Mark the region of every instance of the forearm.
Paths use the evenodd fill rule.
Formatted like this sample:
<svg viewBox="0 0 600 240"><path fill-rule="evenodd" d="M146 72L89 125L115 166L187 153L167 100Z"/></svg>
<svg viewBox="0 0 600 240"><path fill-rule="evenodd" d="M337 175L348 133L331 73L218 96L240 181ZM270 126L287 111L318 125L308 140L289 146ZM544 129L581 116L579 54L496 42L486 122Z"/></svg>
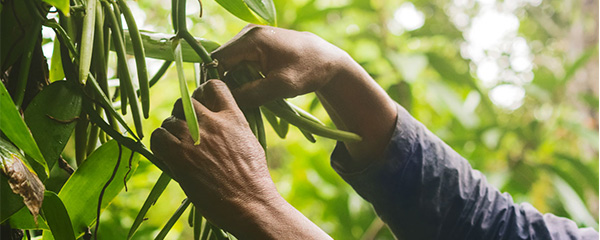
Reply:
<svg viewBox="0 0 600 240"><path fill-rule="evenodd" d="M317 93L317 94L336 126L341 129L357 133L363 138L363 142L345 143L352 158L352 162L345 163L344 166L350 169L360 169L369 164L371 159L378 159L383 153L385 147L389 141L392 133L397 113L396 107L394 102L387 94L368 74L362 67L347 55L340 59L341 64L339 72L324 86Z"/></svg>
<svg viewBox="0 0 600 240"><path fill-rule="evenodd" d="M282 198L279 196L275 199L260 203L246 203L248 210L246 215L242 217L240 221L235 228L230 230L238 239L332 239L328 235Z"/></svg>

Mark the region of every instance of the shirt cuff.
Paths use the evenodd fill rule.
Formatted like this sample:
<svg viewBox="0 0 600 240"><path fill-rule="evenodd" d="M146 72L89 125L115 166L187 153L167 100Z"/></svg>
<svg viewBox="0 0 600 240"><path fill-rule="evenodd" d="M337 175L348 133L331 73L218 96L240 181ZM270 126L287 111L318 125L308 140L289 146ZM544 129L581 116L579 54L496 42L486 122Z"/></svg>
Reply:
<svg viewBox="0 0 600 240"><path fill-rule="evenodd" d="M413 118L403 107L397 104L397 116L394 131L384 151L383 157L378 159L373 159L370 164L360 170L346 171L344 164L352 161L351 157L344 143L338 141L331 157L331 167L364 198L368 201L372 202L374 196L388 191L382 188L389 185L391 180L397 183L403 183L397 179L390 179L390 177L399 178L404 178L405 173L410 174L405 168L408 162L403 160L408 159L410 154L414 152L414 142L417 141L417 134L420 123ZM398 176L398 171L404 172Z"/></svg>

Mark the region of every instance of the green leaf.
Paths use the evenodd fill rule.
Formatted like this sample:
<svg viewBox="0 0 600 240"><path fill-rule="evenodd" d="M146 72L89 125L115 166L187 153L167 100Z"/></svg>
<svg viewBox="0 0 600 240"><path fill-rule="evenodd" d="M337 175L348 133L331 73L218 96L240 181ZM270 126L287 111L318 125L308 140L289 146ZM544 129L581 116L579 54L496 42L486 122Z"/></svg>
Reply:
<svg viewBox="0 0 600 240"><path fill-rule="evenodd" d="M57 37L55 37L53 45L53 50L49 72L49 81L51 82L59 80L65 79L65 77L62 65L62 61L60 51L60 43Z"/></svg>
<svg viewBox="0 0 600 240"><path fill-rule="evenodd" d="M119 154L116 140L112 140L107 142L94 151L73 174L65 184L58 195L63 201L71 220L76 237L80 237L96 219L96 213L97 205L100 193L107 180L112 175L114 163L116 162ZM110 203L124 187L123 180L128 170L127 158L132 153L128 148L122 147L122 162L118 168L117 172L114 179L108 186L104 194L101 209L106 208ZM127 178L131 177L137 167L140 155L136 153L132 160L131 171Z"/></svg>
<svg viewBox="0 0 600 240"><path fill-rule="evenodd" d="M54 166L70 137L75 127L76 119L81 112L82 96L75 86L65 81L57 81L43 88L43 90L31 101L24 113L25 121L29 127L38 146L47 162L49 167Z"/></svg>
<svg viewBox="0 0 600 240"><path fill-rule="evenodd" d="M68 0L43 0L46 2L51 5L52 5L62 12L64 15L69 16L70 12L70 1Z"/></svg>
<svg viewBox="0 0 600 240"><path fill-rule="evenodd" d="M181 46L180 41L176 39L173 43L173 51L178 75L180 91L183 108L186 122L195 145L200 144L200 130L198 124L198 120L196 116L195 110L192 104L184 74Z"/></svg>
<svg viewBox="0 0 600 240"><path fill-rule="evenodd" d="M75 240L75 238L70 218L64 205L60 198L54 192L46 191L44 195L44 201L42 207L43 214L49 226L54 239L69 240ZM44 235L48 234L48 232L44 232Z"/></svg>
<svg viewBox="0 0 600 240"><path fill-rule="evenodd" d="M256 13L262 18L266 20L271 26L275 26L277 25L276 16L276 12L275 7L272 0L244 0L244 1L250 9L251 9Z"/></svg>
<svg viewBox="0 0 600 240"><path fill-rule="evenodd" d="M172 179L165 173L162 173L152 189L149 195L146 199L135 220L128 234L127 239L131 239L143 221L146 214L150 208L158 199L164 191Z"/></svg>
<svg viewBox="0 0 600 240"><path fill-rule="evenodd" d="M173 226L180 217L190 204L191 202L186 198L171 217L155 238L155 240L160 240L164 239Z"/></svg>
<svg viewBox="0 0 600 240"><path fill-rule="evenodd" d="M19 113L16 107L4 85L5 84L0 84L0 109L2 109L2 117L0 117L0 129L17 147L21 149L44 167L46 174L49 174L48 166L33 137Z"/></svg>
<svg viewBox="0 0 600 240"><path fill-rule="evenodd" d="M38 216L38 223L36 224L31 214L27 208L21 208L20 210L9 218L8 222L12 228L18 229L39 230L49 230L48 226L41 216Z"/></svg>
<svg viewBox="0 0 600 240"><path fill-rule="evenodd" d="M264 23L252 13L248 7L244 2L243 0L215 0L216 2L224 8L235 16L243 20L251 23L262 24Z"/></svg>
<svg viewBox="0 0 600 240"><path fill-rule="evenodd" d="M8 182L8 178L4 174L0 174L0 223L4 222L7 219L17 213L20 209L24 209L24 205L22 197L17 194L13 193Z"/></svg>

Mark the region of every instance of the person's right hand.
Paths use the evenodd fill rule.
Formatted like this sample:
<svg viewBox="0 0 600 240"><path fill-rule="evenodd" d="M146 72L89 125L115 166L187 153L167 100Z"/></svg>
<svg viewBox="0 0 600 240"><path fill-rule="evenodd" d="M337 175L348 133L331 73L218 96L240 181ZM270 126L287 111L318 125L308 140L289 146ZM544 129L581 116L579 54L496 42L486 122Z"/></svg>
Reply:
<svg viewBox="0 0 600 240"><path fill-rule="evenodd" d="M344 51L311 33L251 24L247 26L231 40L212 53L213 58L217 59L219 68L223 72L231 70L241 62L252 62L257 64L266 78L248 83L232 91L240 107L255 107L275 99L293 97L318 90L325 85L352 60Z"/></svg>
<svg viewBox="0 0 600 240"><path fill-rule="evenodd" d="M222 73L234 69L240 63L247 62L256 63L266 78L252 81L232 90L233 95L240 108L255 107L279 98L287 98L315 91L336 126L340 129L357 133L364 141L345 144L352 158L342 167L349 171L362 169L372 161L381 157L393 131L397 110L395 104L381 87L371 78L367 72L344 51L311 33L301 32L266 26L248 25L231 40L213 52L212 56L218 60L218 65Z"/></svg>

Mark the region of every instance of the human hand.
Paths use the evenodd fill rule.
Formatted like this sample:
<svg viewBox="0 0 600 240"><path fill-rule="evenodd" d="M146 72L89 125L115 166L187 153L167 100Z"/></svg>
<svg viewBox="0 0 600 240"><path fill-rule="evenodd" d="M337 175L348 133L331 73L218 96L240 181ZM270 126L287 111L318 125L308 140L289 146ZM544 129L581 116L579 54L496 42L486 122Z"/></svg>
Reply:
<svg viewBox="0 0 600 240"><path fill-rule="evenodd" d="M258 65L266 78L249 82L232 91L240 107L254 107L279 98L287 98L310 92L315 91L336 126L340 129L356 133L362 137L363 141L354 143L344 142L353 159L344 165L347 170L361 170L373 160L381 157L393 131L396 117L396 104L378 84L371 78L367 72L344 51L313 34L309 33L264 26L248 25L230 41L213 52L212 56L218 60L221 71L233 70L239 63L252 62Z"/></svg>
<svg viewBox="0 0 600 240"><path fill-rule="evenodd" d="M239 64L243 62L255 62L266 77L246 84L232 91L240 107L255 107L276 99L293 97L318 90L324 86L352 60L344 51L311 33L251 24L247 26L231 40L213 52L212 56L219 61L219 69L224 72L234 69Z"/></svg>
<svg viewBox="0 0 600 240"><path fill-rule="evenodd" d="M151 137L151 149L171 170L175 179L202 214L214 224L230 231L235 231L252 213L251 206L260 205L280 198L269 174L266 163L264 151L252 133L243 115L237 106L228 88L223 82L216 80L209 80L194 92L192 101L198 118L201 140L200 145L195 145L192 139L184 117L181 100L176 101L172 115L164 121L161 127L155 130Z"/></svg>

